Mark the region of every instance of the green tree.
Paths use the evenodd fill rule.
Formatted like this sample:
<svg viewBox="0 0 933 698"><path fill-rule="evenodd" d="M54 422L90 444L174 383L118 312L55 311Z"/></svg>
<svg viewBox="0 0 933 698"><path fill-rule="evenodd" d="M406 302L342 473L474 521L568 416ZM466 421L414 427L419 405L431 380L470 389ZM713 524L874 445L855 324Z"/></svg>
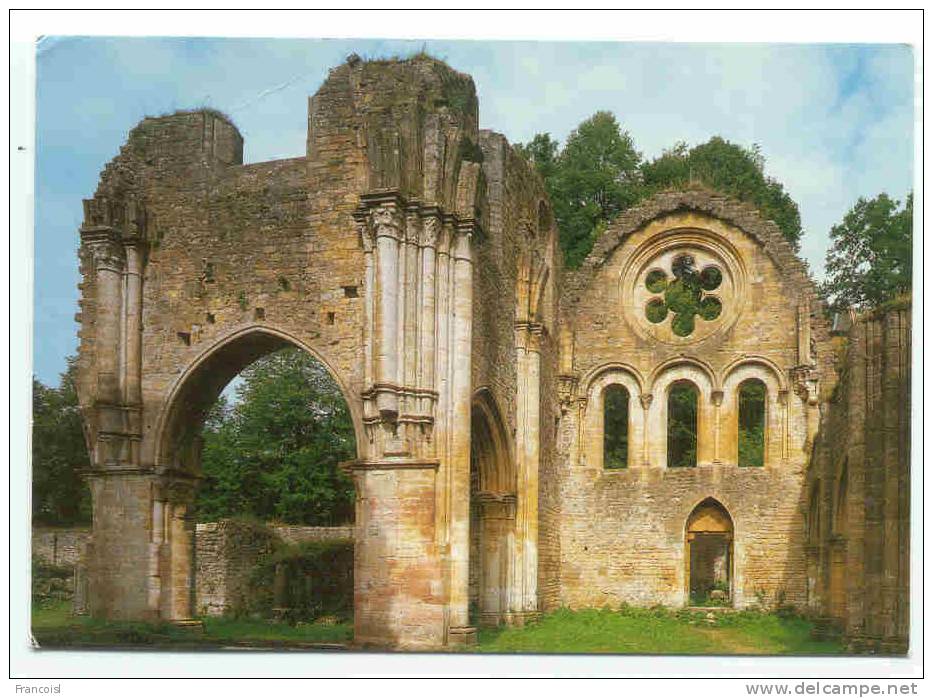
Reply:
<svg viewBox="0 0 933 698"><path fill-rule="evenodd" d="M697 463L697 412L698 394L696 388L688 382L675 382L668 393L668 432L667 436L668 458L668 467L695 467Z"/></svg>
<svg viewBox="0 0 933 698"><path fill-rule="evenodd" d="M62 374L58 388L48 387L33 377L32 474L32 508L33 522L48 525L71 525L88 523L90 519L90 493L80 474L81 470L89 467L89 459L74 381L75 362L69 357L66 371Z"/></svg>
<svg viewBox="0 0 933 698"><path fill-rule="evenodd" d="M802 232L799 209L778 181L765 175L765 162L758 145L746 148L717 136L704 143L691 148L681 142L655 159L641 165L642 188L641 197L648 197L665 189L686 187L695 183L699 183L724 194L755 205L764 217L774 221L795 250L799 249L799 242Z"/></svg>
<svg viewBox="0 0 933 698"><path fill-rule="evenodd" d="M566 263L570 267L578 267L591 249L600 229L638 199L638 169L641 159L629 134L623 131L615 117L610 112L600 111L581 123L569 136L562 150L557 154L557 143L547 134L537 134L531 142L519 148L535 165L542 176L552 204L560 233L560 241Z"/></svg>
<svg viewBox="0 0 933 698"><path fill-rule="evenodd" d="M743 147L717 136L692 148L680 141L654 160L643 162L630 136L609 112L599 112L582 123L571 133L562 150L549 134L538 134L527 144L518 146L518 151L534 164L543 179L557 219L566 265L571 268L577 267L590 251L601 230L622 211L663 190L700 184L756 206L764 217L774 221L796 251L802 232L799 209L781 183L765 174L765 162L758 146Z"/></svg>
<svg viewBox="0 0 933 698"><path fill-rule="evenodd" d="M262 519L313 525L332 525L353 520L353 488L351 480L337 467L340 461L351 459L355 453L354 431L346 403L339 388L321 363L297 349L286 349L260 359L241 373L242 382L237 389L238 401L233 406L220 399L205 421L202 463L205 479L198 496L199 519L208 520L238 515L251 515Z"/></svg>
<svg viewBox="0 0 933 698"><path fill-rule="evenodd" d="M884 192L872 199L859 198L840 223L832 227L830 233L831 245L826 258L827 280L822 287L834 308L851 307L874 307L910 290L912 281L912 193L908 195L902 209L900 202L892 199Z"/></svg>
<svg viewBox="0 0 933 698"><path fill-rule="evenodd" d="M548 133L543 134L536 134L528 144L518 144L515 149L531 162L547 184L556 171L559 143L552 139Z"/></svg>

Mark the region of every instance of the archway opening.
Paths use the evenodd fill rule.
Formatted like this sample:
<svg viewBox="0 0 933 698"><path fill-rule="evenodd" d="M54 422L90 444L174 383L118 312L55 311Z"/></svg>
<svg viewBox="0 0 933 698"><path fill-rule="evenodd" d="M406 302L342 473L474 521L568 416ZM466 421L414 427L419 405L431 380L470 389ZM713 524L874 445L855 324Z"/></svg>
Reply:
<svg viewBox="0 0 933 698"><path fill-rule="evenodd" d="M693 605L710 606L731 606L733 597L733 526L731 517L720 503L710 498L700 503L688 518L686 528L686 556L689 604Z"/></svg>
<svg viewBox="0 0 933 698"><path fill-rule="evenodd" d="M511 598L515 551L516 489L516 473L510 454L503 424L492 400L487 394L481 393L474 402L472 413L471 440L471 468L469 604L471 623L486 626L498 626L508 622L509 613L512 608Z"/></svg>
<svg viewBox="0 0 933 698"><path fill-rule="evenodd" d="M629 451L628 447L629 441L628 435L629 417L629 392L623 385L614 384L606 387L603 393L603 468L612 469L626 468L628 464Z"/></svg>
<svg viewBox="0 0 933 698"><path fill-rule="evenodd" d="M738 391L738 466L763 467L765 460L765 436L766 398L767 390L765 384L759 379L752 378L742 382Z"/></svg>
<svg viewBox="0 0 933 698"><path fill-rule="evenodd" d="M673 382L668 393L667 416L667 467L695 467L697 463L698 405L698 390L692 382L684 380Z"/></svg>
<svg viewBox="0 0 933 698"><path fill-rule="evenodd" d="M188 483L186 495L170 494L171 520L184 522L184 532L176 525L164 537L171 543L166 572L170 575L172 600L163 611L166 616L245 614L291 620L310 620L326 614L348 622L352 618L354 490L352 480L338 465L354 457L357 449L354 425L343 391L326 366L309 351L276 334L257 329L216 348L186 376L173 397L162 432L160 461ZM186 586L189 599L181 600Z"/></svg>

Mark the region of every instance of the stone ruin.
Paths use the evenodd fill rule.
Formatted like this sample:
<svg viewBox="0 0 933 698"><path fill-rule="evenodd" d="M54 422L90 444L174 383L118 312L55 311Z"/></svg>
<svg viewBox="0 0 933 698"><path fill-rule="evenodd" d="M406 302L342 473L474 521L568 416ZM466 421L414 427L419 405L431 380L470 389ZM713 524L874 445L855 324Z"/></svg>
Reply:
<svg viewBox="0 0 933 698"><path fill-rule="evenodd" d="M857 321L851 352L843 362L812 280L779 229L750 206L706 190L667 191L622 214L602 234L579 270L563 269L553 212L539 176L500 134L480 128L473 80L430 57L400 61L350 61L334 69L308 104L307 153L297 158L243 165L243 139L228 117L207 109L142 120L104 172L81 225L79 393L91 458L94 528L88 548L88 605L91 615L113 619L189 619L195 611L192 500L199 480L200 428L206 412L228 381L258 357L287 346L300 347L324 363L344 393L355 426L357 458L346 464L356 487L354 587L355 641L360 646L435 648L473 642L477 624L520 624L558 606L690 605L692 589L717 590L716 601L737 608L784 604L805 608L864 649L904 652L907 644L909 311L887 320ZM737 442L744 390L751 384L763 393L760 465L740 465ZM685 446L669 435L674 391L691 399L696 438ZM688 468L671 459L675 448L691 453Z"/></svg>

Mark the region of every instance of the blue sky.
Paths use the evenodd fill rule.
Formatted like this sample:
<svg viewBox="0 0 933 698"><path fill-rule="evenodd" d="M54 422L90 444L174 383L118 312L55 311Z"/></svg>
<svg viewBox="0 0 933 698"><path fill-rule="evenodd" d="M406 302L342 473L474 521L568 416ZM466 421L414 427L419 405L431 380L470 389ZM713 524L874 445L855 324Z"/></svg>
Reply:
<svg viewBox="0 0 933 698"><path fill-rule="evenodd" d="M304 155L307 97L315 92L330 69L354 51L365 58L409 54L423 48L474 78L479 96L481 127L502 132L514 143L545 131L562 141L578 123L598 110L612 110L646 157L653 157L680 140L696 145L716 134L744 145L761 144L768 174L780 180L800 207L804 230L801 253L819 279L831 228L859 197L885 192L902 200L913 182L914 77L913 52L905 45L712 44L549 42L98 38L48 38L40 41L37 53L37 134L35 274L34 373L45 383L56 383L68 355L76 352L77 251L82 199L92 196L100 170L117 152L128 131L142 118L184 108L211 106L230 114L244 137L247 163Z"/></svg>

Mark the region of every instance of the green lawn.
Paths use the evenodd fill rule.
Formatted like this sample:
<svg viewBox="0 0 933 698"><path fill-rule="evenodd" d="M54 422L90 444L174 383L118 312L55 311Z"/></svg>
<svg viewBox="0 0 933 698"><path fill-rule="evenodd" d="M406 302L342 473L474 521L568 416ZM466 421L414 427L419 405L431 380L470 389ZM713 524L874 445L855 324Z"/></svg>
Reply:
<svg viewBox="0 0 933 698"><path fill-rule="evenodd" d="M716 612L714 624L707 621L707 611L696 611L659 609L640 609L629 607L617 611L592 609L576 611L562 609L544 616L538 622L522 628L480 630L478 651L482 652L575 653L668 654L822 655L843 653L843 645L834 641L816 641L809 636L813 625L806 619L751 612Z"/></svg>
<svg viewBox="0 0 933 698"><path fill-rule="evenodd" d="M479 652L508 653L726 654L803 655L843 654L842 644L834 641L818 641L811 638L812 624L804 619L749 612L715 612L715 623L708 622L706 611L625 608L620 610L558 610L523 628L482 629L479 634L479 645L469 650ZM169 624L111 623L70 615L68 602L33 609L33 632L42 647L102 647L129 646L168 649L203 649L234 646L276 648L313 649L331 645L344 645L352 641L352 622L333 625L307 624L291 625L260 620L224 618L204 618L203 629L180 627Z"/></svg>
<svg viewBox="0 0 933 698"><path fill-rule="evenodd" d="M207 617L203 621L203 628L179 627L169 623L108 622L70 615L70 601L33 609L32 620L33 634L41 647L102 647L129 646L184 649L213 648L232 646L313 648L321 645L344 644L352 640L352 623L345 622L332 625L308 624L291 625L261 620Z"/></svg>

